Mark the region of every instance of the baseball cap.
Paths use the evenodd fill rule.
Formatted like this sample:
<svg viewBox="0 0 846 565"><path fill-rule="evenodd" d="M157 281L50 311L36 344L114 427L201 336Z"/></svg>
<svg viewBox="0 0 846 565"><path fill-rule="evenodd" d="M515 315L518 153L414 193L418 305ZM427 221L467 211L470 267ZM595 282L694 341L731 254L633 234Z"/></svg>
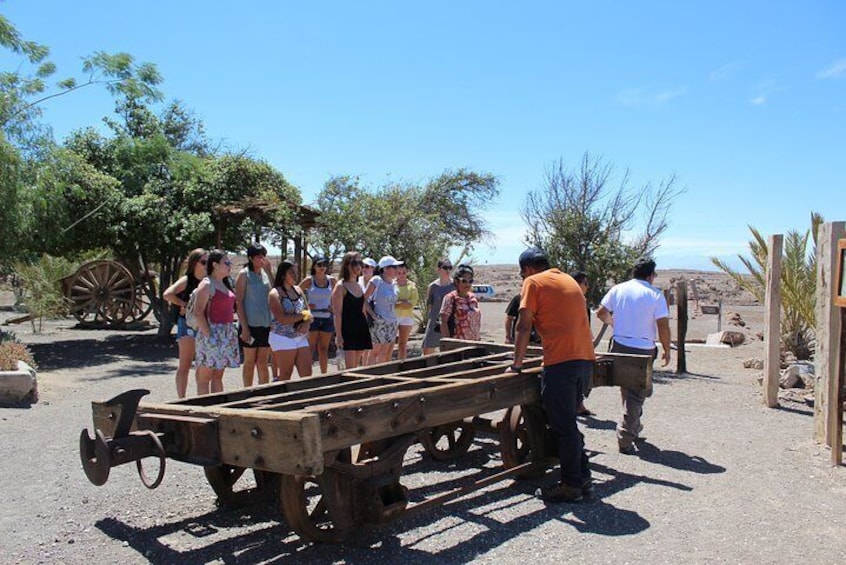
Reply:
<svg viewBox="0 0 846 565"><path fill-rule="evenodd" d="M400 261L399 261L390 255L387 255L382 257L379 261L378 266L383 269L387 267L394 267L404 264Z"/></svg>
<svg viewBox="0 0 846 565"><path fill-rule="evenodd" d="M519 257L518 262L520 266L527 264L539 262L548 261L548 259L544 251L537 247L533 247L525 250Z"/></svg>
<svg viewBox="0 0 846 565"><path fill-rule="evenodd" d="M362 260L362 265L367 265L374 268L378 266L375 260L369 257L366 258Z"/></svg>

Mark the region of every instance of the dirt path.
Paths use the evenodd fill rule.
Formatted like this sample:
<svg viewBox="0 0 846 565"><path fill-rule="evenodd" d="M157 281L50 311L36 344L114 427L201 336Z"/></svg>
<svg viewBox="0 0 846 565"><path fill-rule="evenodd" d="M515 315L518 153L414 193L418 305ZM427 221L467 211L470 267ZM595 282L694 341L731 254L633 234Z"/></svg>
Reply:
<svg viewBox="0 0 846 565"><path fill-rule="evenodd" d="M539 481L505 482L417 517L367 531L343 546L306 545L290 532L275 509L219 510L200 468L171 461L163 485L153 492L142 488L131 465L113 469L108 484L96 488L85 479L78 458L78 431L91 426L90 401L105 399L131 388L150 388L150 401L172 400L175 347L157 342L153 332L79 331L64 323L51 323L46 334L35 337L19 327L19 335L32 344L40 369L41 402L27 409L0 409L0 498L0 554L2 563L330 563L487 563L563 562L734 563L843 562L846 557L846 468L834 469L828 465L828 453L812 443L812 410L796 404L774 411L762 407L755 372L741 368L741 360L761 354L760 342L732 350L690 349L687 376L657 373L655 394L645 405L645 442L638 457L616 454L613 427L619 414L617 389L596 389L587 402L597 415L584 423L597 486L595 499L581 504L546 506L532 495ZM436 464L415 448L409 452L403 481L415 495L434 493L433 482L462 480L496 468L500 460L492 438L480 437L466 457L453 464ZM498 338L502 320L492 319L503 304L486 308L490 334ZM233 370L226 376L226 387L236 387L240 376Z"/></svg>

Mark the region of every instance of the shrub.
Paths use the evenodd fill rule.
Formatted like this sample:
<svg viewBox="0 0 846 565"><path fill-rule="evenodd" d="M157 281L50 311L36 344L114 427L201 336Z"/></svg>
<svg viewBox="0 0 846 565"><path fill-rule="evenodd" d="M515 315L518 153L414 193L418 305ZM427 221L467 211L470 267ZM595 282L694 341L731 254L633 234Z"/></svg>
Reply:
<svg viewBox="0 0 846 565"><path fill-rule="evenodd" d="M8 341L0 344L0 370L5 371L13 371L18 369L18 361L22 361L36 369L36 365L30 351L24 344L13 341Z"/></svg>
<svg viewBox="0 0 846 565"><path fill-rule="evenodd" d="M794 353L797 359L807 359L812 356L815 346L816 263L816 245L817 231L824 218L814 211L811 215L811 229L804 232L790 230L784 238L781 283L781 338L783 349ZM752 293L760 303L764 304L766 291L766 271L769 253L767 240L757 229L749 226L754 239L749 242L751 257L737 256L752 276L746 276L732 269L724 261L711 256L712 263L730 276L742 288Z"/></svg>

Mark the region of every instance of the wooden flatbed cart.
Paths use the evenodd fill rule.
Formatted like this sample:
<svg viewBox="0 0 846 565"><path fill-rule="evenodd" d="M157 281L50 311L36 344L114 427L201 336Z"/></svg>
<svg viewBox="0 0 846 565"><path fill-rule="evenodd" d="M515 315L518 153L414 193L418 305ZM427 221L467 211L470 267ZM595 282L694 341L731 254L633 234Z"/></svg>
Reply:
<svg viewBox="0 0 846 565"><path fill-rule="evenodd" d="M500 480L542 470L550 463L545 419L539 403L540 348L531 348L522 374L505 374L513 356L512 346L444 339L442 353L310 378L288 381L161 404L138 403L148 391L129 391L109 401L93 403L94 439L83 429L80 438L81 459L86 475L96 486L106 483L111 467L135 461L143 483L151 489L161 484L167 458L201 465L221 504L280 501L286 523L306 541L341 542L365 524L378 524L444 503ZM412 505L400 480L405 452L418 440L437 458L454 457L467 449L474 428L483 422L499 433L504 470ZM641 356L602 354L595 364L594 386L651 387L651 358ZM158 477L150 481L141 465L142 458L159 457ZM247 468L255 473L255 487L236 492L235 484ZM506 410L504 418L495 421L484 415Z"/></svg>

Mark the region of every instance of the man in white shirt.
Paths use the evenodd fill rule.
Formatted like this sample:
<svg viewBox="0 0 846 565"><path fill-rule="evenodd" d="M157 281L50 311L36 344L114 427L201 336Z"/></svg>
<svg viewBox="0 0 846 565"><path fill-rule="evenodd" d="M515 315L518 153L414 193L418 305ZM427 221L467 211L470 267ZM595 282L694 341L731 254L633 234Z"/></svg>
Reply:
<svg viewBox="0 0 846 565"><path fill-rule="evenodd" d="M611 352L644 355L657 358L656 336L660 341L663 349L662 366L669 365L671 352L670 345L669 311L663 292L651 285L656 277L654 260L647 258L638 260L633 269L633 278L626 282L614 285L603 298L597 313L598 318L613 328ZM646 395L644 391L621 388L623 415L617 427L617 439L620 453L635 454L635 441L642 430L641 418Z"/></svg>

